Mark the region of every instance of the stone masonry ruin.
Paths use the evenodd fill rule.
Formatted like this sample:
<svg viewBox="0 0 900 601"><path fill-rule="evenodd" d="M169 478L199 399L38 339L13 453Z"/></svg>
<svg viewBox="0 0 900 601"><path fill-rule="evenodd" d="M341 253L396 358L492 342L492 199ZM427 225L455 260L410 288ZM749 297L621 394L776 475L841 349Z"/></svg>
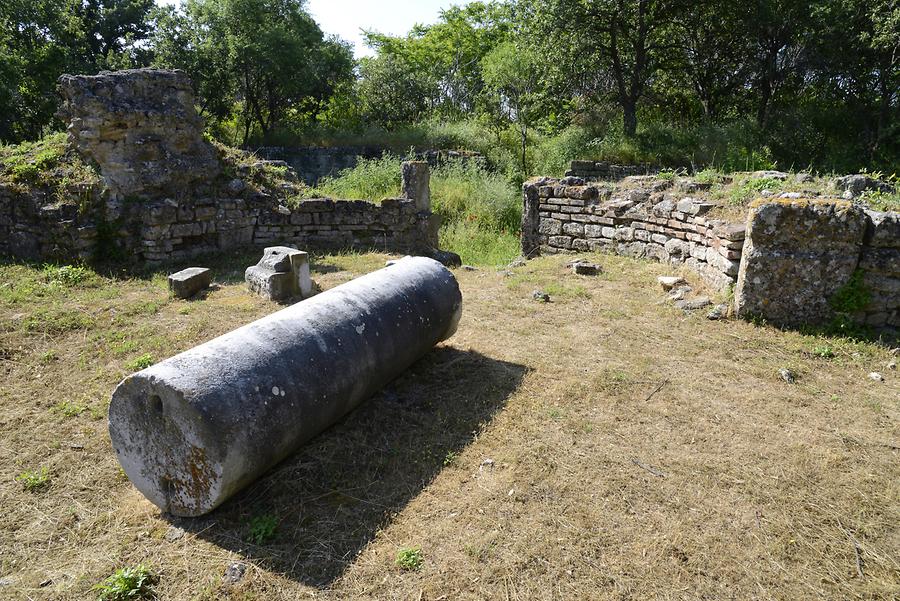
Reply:
<svg viewBox="0 0 900 601"><path fill-rule="evenodd" d="M85 160L99 169L103 189L94 191L91 202L59 202L40 192L0 184L0 253L40 260L102 259L115 252L149 264L177 261L196 255L250 245L261 247L282 244L311 250L368 249L427 255L436 247L439 218L414 197L386 199L379 203L356 200L311 199L299 200L289 198L296 176L284 162L257 160L234 165L203 136L201 119L196 113L189 78L180 71L137 69L86 76L62 76L58 84L63 103L59 116L68 122L69 145ZM250 172L272 168L283 174L285 183L271 187L254 183Z"/></svg>
<svg viewBox="0 0 900 601"><path fill-rule="evenodd" d="M562 179L536 178L523 184L522 253L529 257L542 253L605 252L654 260L694 270L711 288L725 292L734 289L734 313L743 318L761 318L782 326L820 325L833 318L841 309L832 300L856 286L863 305L847 309L850 320L896 337L900 326L900 213L873 211L846 200L786 198L757 200L751 207L745 223L711 218L715 204L690 197L692 182L647 176L621 176L620 170L606 170L604 175L599 173L589 181L572 175ZM573 172L583 167L573 162ZM606 179L623 180L615 185Z"/></svg>

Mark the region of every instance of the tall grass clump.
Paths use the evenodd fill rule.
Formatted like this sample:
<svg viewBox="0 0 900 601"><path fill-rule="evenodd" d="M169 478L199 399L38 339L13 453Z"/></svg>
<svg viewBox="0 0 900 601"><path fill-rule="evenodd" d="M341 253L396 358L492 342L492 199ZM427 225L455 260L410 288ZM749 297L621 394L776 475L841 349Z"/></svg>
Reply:
<svg viewBox="0 0 900 601"><path fill-rule="evenodd" d="M442 218L440 241L442 248L458 253L467 264L497 265L511 261L518 254L518 236L521 218L520 195L518 187L501 174L491 171L478 160L461 160L449 162L432 169L431 178L432 210ZM319 196L377 201L387 197L399 196L401 183L400 157L386 152L382 157L375 159L361 159L355 167L341 171L337 177L323 179L317 187L307 192L305 196Z"/></svg>
<svg viewBox="0 0 900 601"><path fill-rule="evenodd" d="M307 192L306 196L316 196L345 199L364 199L376 201L390 197L396 197L400 195L401 181L400 158L390 153L384 153L380 158L368 159L360 158L356 166L343 170L335 177L328 177L321 179L315 188Z"/></svg>
<svg viewBox="0 0 900 601"><path fill-rule="evenodd" d="M503 176L489 171L480 163L473 161L455 161L440 166L433 171L431 182L432 210L443 218L443 226L439 235L442 248L458 253L465 263L480 265L497 265L507 263L518 254L518 235L521 219L521 210L518 189Z"/></svg>

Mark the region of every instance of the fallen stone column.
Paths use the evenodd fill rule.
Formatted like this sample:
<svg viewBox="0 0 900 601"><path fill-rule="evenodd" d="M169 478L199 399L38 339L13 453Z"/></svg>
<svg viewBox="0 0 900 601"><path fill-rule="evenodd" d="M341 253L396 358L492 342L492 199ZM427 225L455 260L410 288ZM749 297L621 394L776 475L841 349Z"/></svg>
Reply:
<svg viewBox="0 0 900 601"><path fill-rule="evenodd" d="M121 466L139 491L164 511L181 516L196 516L209 512L343 416L454 332L462 312L462 298L454 275L436 261L422 257L408 258L277 312L125 378L114 391L109 410L109 432Z"/></svg>

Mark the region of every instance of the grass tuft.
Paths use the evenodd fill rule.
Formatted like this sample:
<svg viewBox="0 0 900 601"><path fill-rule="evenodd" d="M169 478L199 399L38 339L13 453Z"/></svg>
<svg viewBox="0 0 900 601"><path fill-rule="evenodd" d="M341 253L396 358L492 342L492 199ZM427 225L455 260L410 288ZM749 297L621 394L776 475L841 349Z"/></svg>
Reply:
<svg viewBox="0 0 900 601"><path fill-rule="evenodd" d="M418 546L412 548L402 548L399 550L395 561L398 566L404 570L411 571L416 571L420 569L425 561L421 550Z"/></svg>
<svg viewBox="0 0 900 601"><path fill-rule="evenodd" d="M140 564L136 566L121 568L115 572L102 583L95 586L98 593L98 601L128 601L140 599L152 599L156 597L152 585L159 579L146 565Z"/></svg>
<svg viewBox="0 0 900 601"><path fill-rule="evenodd" d="M48 467L42 467L37 470L27 470L21 473L16 477L16 481L22 485L24 490L31 492L38 492L48 487L50 483L50 473Z"/></svg>

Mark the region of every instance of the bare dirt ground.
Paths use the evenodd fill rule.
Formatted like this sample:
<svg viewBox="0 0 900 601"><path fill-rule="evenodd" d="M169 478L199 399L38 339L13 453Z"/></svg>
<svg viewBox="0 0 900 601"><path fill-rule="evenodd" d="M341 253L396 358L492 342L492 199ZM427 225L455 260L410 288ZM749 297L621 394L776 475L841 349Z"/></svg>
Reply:
<svg viewBox="0 0 900 601"><path fill-rule="evenodd" d="M208 517L192 520L166 518L123 478L111 450L104 416L114 384L146 360L160 360L278 308L247 294L234 267L256 259L224 257L216 273L220 285L200 301L169 300L163 277L113 278L89 275L60 283L52 270L6 263L0 272L0 599L94 599L93 587L120 567L145 563L159 576L154 587L160 599L501 599L900 599L900 378L886 367L892 355L882 346L802 335L736 321L707 321L704 312L687 315L666 304L655 280L667 267L613 256L593 257L606 268L600 277L574 276L561 257L540 258L505 274L492 268L457 272L466 303L459 332L359 409ZM383 264L383 254L322 257L313 275L327 288ZM419 569L405 570L395 560L404 547L422 550ZM16 476L47 467L47 482L29 491ZM238 583L225 583L222 574L236 561L248 566ZM531 300L536 287L551 293L551 304ZM790 368L799 378L792 385L781 379L778 368ZM884 383L868 379L871 371L884 373ZM274 527L261 537L259 523Z"/></svg>

